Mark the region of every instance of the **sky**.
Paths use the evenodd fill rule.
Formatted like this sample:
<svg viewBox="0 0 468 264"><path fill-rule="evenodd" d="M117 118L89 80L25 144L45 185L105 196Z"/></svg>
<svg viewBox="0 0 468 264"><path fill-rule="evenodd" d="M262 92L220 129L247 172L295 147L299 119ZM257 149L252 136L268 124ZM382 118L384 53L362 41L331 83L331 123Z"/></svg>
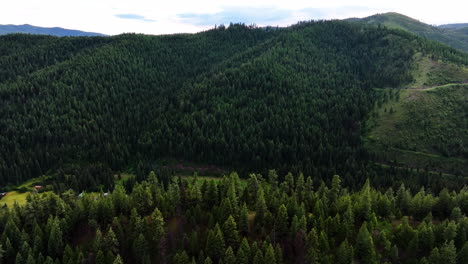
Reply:
<svg viewBox="0 0 468 264"><path fill-rule="evenodd" d="M391 12L397 12L412 17L425 23L436 25L451 23L468 23L468 1L458 0L447 0L441 1L427 0L423 1L415 0L393 0L389 1L369 0L282 0L219 0L215 1L205 0L2 0L0 12L0 24L28 24L45 27L60 27L113 35L130 32L152 34L191 33L202 31L218 25L240 22L262 26L287 26L304 20L331 19L340 19L352 17L364 17L378 13Z"/></svg>

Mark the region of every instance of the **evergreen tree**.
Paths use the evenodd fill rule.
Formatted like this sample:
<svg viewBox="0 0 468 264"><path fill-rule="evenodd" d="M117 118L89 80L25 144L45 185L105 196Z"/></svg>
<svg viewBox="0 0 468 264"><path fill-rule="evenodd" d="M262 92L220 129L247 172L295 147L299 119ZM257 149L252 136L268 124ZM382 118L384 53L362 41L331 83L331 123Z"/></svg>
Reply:
<svg viewBox="0 0 468 264"><path fill-rule="evenodd" d="M204 264L213 264L213 261L209 258L211 257L207 257L204 262Z"/></svg>
<svg viewBox="0 0 468 264"><path fill-rule="evenodd" d="M468 263L468 242L465 242L464 246L460 249L457 255L457 264L461 264Z"/></svg>
<svg viewBox="0 0 468 264"><path fill-rule="evenodd" d="M48 251L49 255L54 257L59 256L61 255L63 246L62 233L59 220L56 218L51 221L51 225L50 234L48 242Z"/></svg>
<svg viewBox="0 0 468 264"><path fill-rule="evenodd" d="M356 242L356 254L362 262L363 263L376 263L376 254L372 237L369 232L367 228L367 224L368 223L364 222L361 227L358 234Z"/></svg>
<svg viewBox="0 0 468 264"><path fill-rule="evenodd" d="M107 264L106 259L102 251L103 250L98 250L97 255L96 253L96 258L95 263L98 264Z"/></svg>
<svg viewBox="0 0 468 264"><path fill-rule="evenodd" d="M188 256L184 249L183 251L177 253L173 258L172 263L177 264L186 264L190 263L189 257Z"/></svg>
<svg viewBox="0 0 468 264"><path fill-rule="evenodd" d="M162 239L165 233L165 223L162 214L157 207L156 207L151 215L149 222L148 229L151 236L152 241L151 241L153 245L159 245L160 240Z"/></svg>
<svg viewBox="0 0 468 264"><path fill-rule="evenodd" d="M119 249L119 242L111 226L105 236L104 237L103 242L104 246L104 250L109 251L110 251L114 254L117 254Z"/></svg>
<svg viewBox="0 0 468 264"><path fill-rule="evenodd" d="M336 258L335 262L338 264L348 264L353 263L354 255L353 249L351 245L349 244L347 239L344 239L346 240L342 242L336 254Z"/></svg>
<svg viewBox="0 0 468 264"><path fill-rule="evenodd" d="M282 239L283 238L289 233L289 227L288 214L286 206L283 203L278 209L277 217L276 218L275 229L277 230L278 236L278 237Z"/></svg>
<svg viewBox="0 0 468 264"><path fill-rule="evenodd" d="M119 254L118 254L113 262L113 264L123 264L123 262Z"/></svg>
<svg viewBox="0 0 468 264"><path fill-rule="evenodd" d="M148 254L148 245L146 240L143 234L139 234L133 243L133 252L136 259L141 262L145 262L144 261Z"/></svg>
<svg viewBox="0 0 468 264"><path fill-rule="evenodd" d="M277 264L276 259L275 252L272 245L270 244L269 243L265 251L264 263L267 264Z"/></svg>
<svg viewBox="0 0 468 264"><path fill-rule="evenodd" d="M224 239L226 243L226 245L231 246L235 248L237 248L237 247L239 243L239 235L237 230L237 226L233 216L230 215L226 221L224 223L223 227L223 231Z"/></svg>
<svg viewBox="0 0 468 264"><path fill-rule="evenodd" d="M255 222L257 226L262 226L266 223L264 223L267 212L268 211L265 199L264 194L263 188L260 187L257 192L256 209Z"/></svg>
<svg viewBox="0 0 468 264"><path fill-rule="evenodd" d="M208 234L206 242L206 246L205 250L206 254L216 262L220 260L223 256L225 249L225 243L223 235L221 230L218 224L216 224L215 228L209 231Z"/></svg>
<svg viewBox="0 0 468 264"><path fill-rule="evenodd" d="M245 203L244 202L240 210L239 223L239 230L242 235L247 235L249 232L249 221L248 214L249 212Z"/></svg>
<svg viewBox="0 0 468 264"><path fill-rule="evenodd" d="M253 260L253 264L267 264L264 261L263 253L262 252L260 249L258 249L255 255Z"/></svg>
<svg viewBox="0 0 468 264"><path fill-rule="evenodd" d="M456 248L455 248L453 240L452 241L444 243L445 244L441 247L440 248L439 253L440 251L440 257L442 261L443 259L443 263L450 264L456 264L457 258Z"/></svg>
<svg viewBox="0 0 468 264"><path fill-rule="evenodd" d="M226 249L223 260L223 264L234 264L238 263L234 254L233 250L230 246Z"/></svg>

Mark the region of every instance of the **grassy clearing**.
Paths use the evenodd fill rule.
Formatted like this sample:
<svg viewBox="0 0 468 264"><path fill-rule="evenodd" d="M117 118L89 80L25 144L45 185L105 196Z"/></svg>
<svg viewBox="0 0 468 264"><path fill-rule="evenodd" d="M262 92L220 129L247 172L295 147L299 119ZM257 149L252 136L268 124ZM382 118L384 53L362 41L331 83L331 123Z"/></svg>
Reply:
<svg viewBox="0 0 468 264"><path fill-rule="evenodd" d="M200 185L201 185L206 181L213 181L216 183L221 182L219 181L223 180L223 177L211 176L197 176L196 179L196 183ZM176 175L176 177L179 176L190 181L193 181L195 177L194 176L180 175ZM247 185L247 180L245 179L240 179L240 184L244 187L248 186Z"/></svg>
<svg viewBox="0 0 468 264"><path fill-rule="evenodd" d="M31 193L27 192L23 193L20 193L16 191L11 191L13 192L9 192L7 196L4 196L0 201L0 207L2 207L5 205L7 205L8 207L12 207L16 202L18 205L22 205L26 204L26 200L27 196Z"/></svg>
<svg viewBox="0 0 468 264"><path fill-rule="evenodd" d="M135 175L128 173L122 173L114 175L115 181L115 185L122 185L130 178L135 176Z"/></svg>
<svg viewBox="0 0 468 264"><path fill-rule="evenodd" d="M50 176L42 175L44 176L33 178L23 183L16 188L26 188L31 191L34 190L34 186L37 185L42 185L42 183L46 181L46 180L50 178Z"/></svg>
<svg viewBox="0 0 468 264"><path fill-rule="evenodd" d="M450 68L443 64L434 62L425 57L417 58L419 65L415 72L415 82L406 89L397 90L385 89L375 89L379 95L379 99L374 108L369 119L366 123L366 134L364 141L366 148L383 162L390 161L413 167L425 168L457 174L466 175L468 170L467 159L468 149L465 145L468 140L468 129L466 119L466 109L468 102L468 84L446 84L435 86L423 86L435 82L431 76L438 74L438 70L444 71ZM468 80L468 71L463 69L458 72L465 72ZM437 78L437 82L448 80L441 78Z"/></svg>
<svg viewBox="0 0 468 264"><path fill-rule="evenodd" d="M440 61L436 61L422 55L419 53L414 56L415 66L413 73L414 82L408 86L409 88L418 89L442 85L452 83L463 83L468 81L468 68L453 64Z"/></svg>

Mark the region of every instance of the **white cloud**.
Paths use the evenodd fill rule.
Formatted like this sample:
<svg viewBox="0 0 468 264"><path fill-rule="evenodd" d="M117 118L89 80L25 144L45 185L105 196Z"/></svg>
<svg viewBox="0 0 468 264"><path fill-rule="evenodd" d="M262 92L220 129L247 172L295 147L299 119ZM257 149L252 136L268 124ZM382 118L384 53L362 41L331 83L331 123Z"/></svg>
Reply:
<svg viewBox="0 0 468 264"><path fill-rule="evenodd" d="M300 20L317 19L326 19L367 16L372 14L393 11L407 15L430 24L438 24L462 22L468 22L468 17L465 12L468 8L468 2L456 0L436 1L419 1L397 0L390 1L362 0L351 1L341 0L316 1L290 0L286 1L274 0L220 0L216 1L202 0L172 0L168 1L146 0L74 0L3 0L2 7L0 11L0 24L29 24L50 27L58 26L67 28L98 32L108 34L118 34L124 32L138 32L150 34L162 34L184 32L195 32L212 27L215 24L200 23L200 20L187 19L187 15L209 22L230 19L240 23L242 19L252 20L243 22L261 25L267 24L284 26L292 24ZM120 18L116 15L133 15L135 19Z"/></svg>

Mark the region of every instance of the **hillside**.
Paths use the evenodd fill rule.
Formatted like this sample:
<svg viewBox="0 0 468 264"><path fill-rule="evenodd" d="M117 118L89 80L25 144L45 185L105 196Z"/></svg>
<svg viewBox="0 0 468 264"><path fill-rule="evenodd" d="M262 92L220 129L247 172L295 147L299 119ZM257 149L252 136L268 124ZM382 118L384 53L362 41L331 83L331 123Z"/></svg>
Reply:
<svg viewBox="0 0 468 264"><path fill-rule="evenodd" d="M367 124L369 131L366 140L366 146L377 156L380 161L406 165L408 166L458 174L468 170L467 163L468 154L467 141L468 130L466 119L468 96L468 68L461 68L451 64L433 60L426 57L419 56L416 60L418 67L414 70L415 81L401 90L379 90L380 97Z"/></svg>
<svg viewBox="0 0 468 264"><path fill-rule="evenodd" d="M449 26L451 25L437 27L426 24L412 18L396 13L391 12L389 13L379 14L360 19L352 19L352 21L363 22L367 24L380 24L390 28L400 29L405 30L426 38L443 43L457 49L468 52L468 35L462 31L452 30L455 26Z"/></svg>
<svg viewBox="0 0 468 264"><path fill-rule="evenodd" d="M302 23L289 28L271 31L238 25L210 30L199 34L160 36L129 35L101 38L59 38L47 36L10 35L0 37L0 97L2 101L0 116L0 182L17 184L29 178L75 164L94 164L116 170L132 167L141 170L149 164L158 164L158 160L169 157L254 171L273 167L282 170L294 169L321 178L336 173L351 174L366 167L365 151L361 143L361 127L374 104L373 87L400 87L412 81L413 60L415 52L423 52L454 63L468 64L467 55L400 31L370 27L336 21ZM358 178L343 178L353 184L358 184L368 177L364 172Z"/></svg>
<svg viewBox="0 0 468 264"><path fill-rule="evenodd" d="M25 24L23 25L0 25L0 35L10 34L17 33L27 34L40 35L49 35L62 37L67 36L106 36L103 34L91 32L87 32L76 30L67 29L58 27L46 28L48 27L39 27Z"/></svg>
<svg viewBox="0 0 468 264"><path fill-rule="evenodd" d="M283 28L260 28L238 24L217 27L200 33L153 36L130 34L108 37L61 37L18 34L0 36L0 263L40 264L188 264L403 263L468 263L468 216L467 134L468 54L405 31L340 21L310 21Z"/></svg>
<svg viewBox="0 0 468 264"><path fill-rule="evenodd" d="M439 25L438 28L453 30L460 30L466 28L468 28L468 23L457 23L455 24L449 24Z"/></svg>

